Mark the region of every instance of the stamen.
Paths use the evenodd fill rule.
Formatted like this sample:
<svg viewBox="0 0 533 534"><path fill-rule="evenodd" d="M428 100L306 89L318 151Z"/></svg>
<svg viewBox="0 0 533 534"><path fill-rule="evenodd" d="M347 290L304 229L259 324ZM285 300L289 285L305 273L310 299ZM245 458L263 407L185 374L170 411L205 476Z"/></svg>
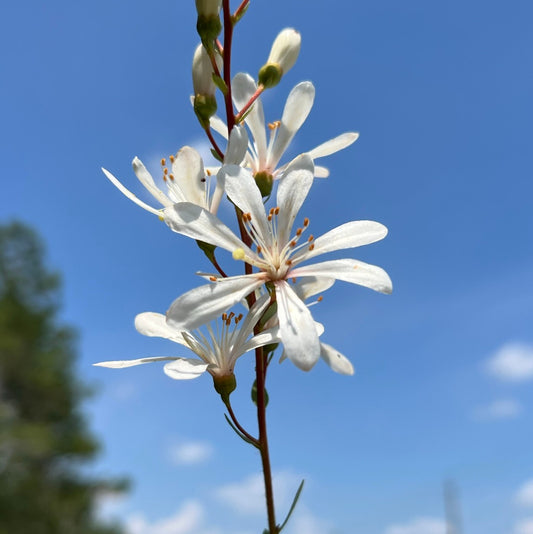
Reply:
<svg viewBox="0 0 533 534"><path fill-rule="evenodd" d="M235 316L235 313L233 312L231 312L228 317L230 320Z"/></svg>
<svg viewBox="0 0 533 534"><path fill-rule="evenodd" d="M308 239L308 241L309 243L314 240L314 236L312 235L310 235Z"/></svg>
<svg viewBox="0 0 533 534"><path fill-rule="evenodd" d="M164 167L166 165L166 161L165 158L162 158L160 164L161 162L161 166Z"/></svg>
<svg viewBox="0 0 533 534"><path fill-rule="evenodd" d="M206 172L207 176L211 176L212 174L210 170L206 170Z"/></svg>
<svg viewBox="0 0 533 534"><path fill-rule="evenodd" d="M227 314L225 311L222 315L222 320L225 321L227 320Z"/></svg>
<svg viewBox="0 0 533 534"><path fill-rule="evenodd" d="M357 269L359 266L358 265L354 265L353 269Z"/></svg>
<svg viewBox="0 0 533 534"><path fill-rule="evenodd" d="M238 248L233 251L232 256L234 260L244 260L245 256L245 253L243 249L242 248Z"/></svg>
<svg viewBox="0 0 533 534"><path fill-rule="evenodd" d="M310 221L309 220L307 217L304 220L304 227L307 227L308 226Z"/></svg>
<svg viewBox="0 0 533 534"><path fill-rule="evenodd" d="M289 243L289 246L293 248L294 247L295 247L297 243L295 242L297 241L293 240Z"/></svg>
<svg viewBox="0 0 533 534"><path fill-rule="evenodd" d="M261 254L262 250L262 247L258 245L257 248L257 253L260 254Z"/></svg>
<svg viewBox="0 0 533 534"><path fill-rule="evenodd" d="M294 285L296 282L296 277L292 277L292 279L291 279Z"/></svg>
<svg viewBox="0 0 533 534"><path fill-rule="evenodd" d="M317 299L318 302L322 302L323 298L323 296L319 296Z"/></svg>
<svg viewBox="0 0 533 534"><path fill-rule="evenodd" d="M309 252L310 251L312 251L315 247L314 243L312 244L308 247Z"/></svg>
<svg viewBox="0 0 533 534"><path fill-rule="evenodd" d="M279 215L280 209L279 207L276 207L274 210L275 215Z"/></svg>
<svg viewBox="0 0 533 534"><path fill-rule="evenodd" d="M280 120L269 123L268 124L268 128L271 130L275 130L275 129L280 127L281 123L281 121Z"/></svg>
<svg viewBox="0 0 533 534"><path fill-rule="evenodd" d="M173 163L174 163L175 159L176 158L172 155L170 155L169 158L170 162Z"/></svg>
<svg viewBox="0 0 533 534"><path fill-rule="evenodd" d="M285 264L289 266L292 265L292 260L288 259L287 259L285 263Z"/></svg>
<svg viewBox="0 0 533 534"><path fill-rule="evenodd" d="M209 279L210 281L215 282L217 281L217 277L213 276L210 276Z"/></svg>
<svg viewBox="0 0 533 534"><path fill-rule="evenodd" d="M173 180L174 182L174 176L173 174L169 174L168 176L172 182Z"/></svg>
<svg viewBox="0 0 533 534"><path fill-rule="evenodd" d="M303 229L302 228L298 228L296 231L296 236L299 237L300 237L303 231Z"/></svg>

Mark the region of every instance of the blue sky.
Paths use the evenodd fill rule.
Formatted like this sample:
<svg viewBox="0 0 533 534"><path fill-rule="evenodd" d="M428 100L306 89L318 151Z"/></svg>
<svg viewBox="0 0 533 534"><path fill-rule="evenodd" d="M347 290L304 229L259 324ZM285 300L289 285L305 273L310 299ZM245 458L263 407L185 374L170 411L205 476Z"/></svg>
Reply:
<svg viewBox="0 0 533 534"><path fill-rule="evenodd" d="M302 32L302 50L296 66L263 100L268 120L278 119L290 89L301 80L312 80L317 90L314 109L290 150L294 155L344 131L357 130L362 136L352 147L327 159L331 178L316 182L304 208L316 234L351 219L372 219L386 224L390 233L382 242L356 250L350 256L384 267L394 281L394 294L388 297L338 282L313 313L327 327L327 341L349 356L357 370L355 377L336 376L321 362L307 375L286 362L271 369L269 414L273 461L280 493L279 516L303 476L308 482L290 534L443 534L442 481L451 477L459 487L465 534L531 534L533 530L533 453L533 331L532 163L531 159L533 8L530 2L392 0L281 2L254 1L235 35L234 71L257 72L279 30L290 25ZM191 57L196 44L194 2L95 1L87 4L27 1L2 6L0 103L3 171L0 219L20 218L35 226L47 242L50 263L64 274L64 319L80 328L79 375L99 387L99 395L87 405L88 417L105 450L94 468L99 473L130 475L135 485L125 500L106 504L106 511L128 521L131 534L250 534L264 529L263 511L256 506L258 458L227 429L221 404L206 377L190 383L171 382L157 365L119 371L91 367L92 362L180 352L179 346L136 334L132 318L142 310L164 312L175 297L200 283L193 272L209 267L194 245L127 200L105 178L99 168L105 166L141 195L129 162L137 155L157 172L157 160L187 144L201 147L204 141L189 104ZM235 405L244 422L253 425L254 416L249 394L254 361L241 359Z"/></svg>

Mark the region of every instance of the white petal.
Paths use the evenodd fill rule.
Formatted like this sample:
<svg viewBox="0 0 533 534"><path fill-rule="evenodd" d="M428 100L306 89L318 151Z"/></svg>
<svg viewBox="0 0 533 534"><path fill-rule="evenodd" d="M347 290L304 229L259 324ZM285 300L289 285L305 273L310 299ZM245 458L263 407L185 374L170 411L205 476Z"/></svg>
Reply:
<svg viewBox="0 0 533 534"><path fill-rule="evenodd" d="M203 241L220 247L231 252L241 247L248 255L254 255L235 234L216 217L208 211L195 204L189 203L178 203L171 207L165 209L163 213L165 222L173 231L194 239Z"/></svg>
<svg viewBox="0 0 533 534"><path fill-rule="evenodd" d="M208 366L202 361L195 359L179 358L172 362L165 364L164 369L165 374L171 378L178 380L184 380L197 378L205 372Z"/></svg>
<svg viewBox="0 0 533 534"><path fill-rule="evenodd" d="M320 277L321 278L311 277L303 278L292 286L293 289L300 299L304 301L313 296L323 292L332 287L336 280L332 278L331 279Z"/></svg>
<svg viewBox="0 0 533 534"><path fill-rule="evenodd" d="M347 132L325 142L308 152L310 156L314 159L330 155L347 147L354 143L359 138L359 133L353 132Z"/></svg>
<svg viewBox="0 0 533 534"><path fill-rule="evenodd" d="M161 214L161 210L152 207L142 201L135 195L122 185L120 181L108 171L104 167L100 170L102 170L107 178L128 198L136 204L142 208L158 216Z"/></svg>
<svg viewBox="0 0 533 534"><path fill-rule="evenodd" d="M290 271L289 277L312 276L332 278L364 286L382 293L389 294L392 292L392 283L387 273L379 267L356 260L348 259L343 259L339 260L334 260L296 268Z"/></svg>
<svg viewBox="0 0 533 534"><path fill-rule="evenodd" d="M216 282L193 289L181 296L173 302L167 313L167 323L178 330L193 330L219 316L222 312L226 311L265 282L256 275L245 275L220 280Z"/></svg>
<svg viewBox="0 0 533 534"><path fill-rule="evenodd" d="M330 367L334 371L341 374L346 375L353 375L355 371L354 370L353 366L349 360L330 345L324 343L320 343L321 351L321 356L324 360Z"/></svg>
<svg viewBox="0 0 533 534"><path fill-rule="evenodd" d="M245 340L253 333L254 327L268 306L270 301L270 294L265 294L255 301L255 302L250 309L241 323L238 335L235 341L235 345L238 346L244 344Z"/></svg>
<svg viewBox="0 0 533 534"><path fill-rule="evenodd" d="M305 247L292 256L293 262L301 262L322 254L334 251L358 247L376 242L384 238L387 234L387 228L380 223L372 221L351 221L335 228L317 238L314 242L314 247L312 251Z"/></svg>
<svg viewBox="0 0 533 534"><path fill-rule="evenodd" d="M305 371L309 370L314 366L320 355L320 345L314 321L309 310L285 281L275 282L278 307L278 314L280 333L286 355L296 366Z"/></svg>
<svg viewBox="0 0 533 534"><path fill-rule="evenodd" d="M156 185L151 175L145 167L141 160L139 158L135 157L132 162L132 166L135 173L137 177L144 187L151 193L154 198L160 202L163 206L167 206L172 205L171 201Z"/></svg>
<svg viewBox="0 0 533 534"><path fill-rule="evenodd" d="M252 134L256 152L260 158L265 158L267 149L264 113L261 100L258 98L247 115L245 121ZM240 111L248 102L257 89L255 82L251 76L245 73L239 73L234 76L232 84L232 96L237 110ZM264 161L259 162L262 165Z"/></svg>
<svg viewBox="0 0 533 534"><path fill-rule="evenodd" d="M309 191L313 181L314 167L312 159L306 154L302 154L292 162L284 174L284 178L279 183L277 194L277 204L280 209L278 221L278 238L280 243L284 244L289 241L293 224L296 217Z"/></svg>
<svg viewBox="0 0 533 534"><path fill-rule="evenodd" d="M172 173L174 177L173 181L168 179L168 186L170 190L174 191L178 202L190 202L206 208L206 190L205 173L201 156L194 148L186 146L179 150L172 165Z"/></svg>
<svg viewBox="0 0 533 534"><path fill-rule="evenodd" d="M282 117L280 126L268 157L269 165L272 168L277 165L283 154L289 145L292 139L307 117L313 105L315 90L311 82L306 81L300 83L292 89L287 100Z"/></svg>
<svg viewBox="0 0 533 534"><path fill-rule="evenodd" d="M263 238L271 242L271 233L270 228L267 223L267 219L264 206L261 195L252 174L247 170L234 165L224 166L221 170L226 176L226 181L225 185L227 194L235 205L239 207L244 213L250 213L252 217L252 223Z"/></svg>
<svg viewBox="0 0 533 534"><path fill-rule="evenodd" d="M224 122L219 116L215 115L213 115L210 119L210 127L224 138L227 139L228 137L227 125Z"/></svg>
<svg viewBox="0 0 533 534"><path fill-rule="evenodd" d="M180 332L166 324L166 316L162 314L153 312L145 312L135 316L135 327L140 334L148 336L165 338L181 344L187 346L185 340Z"/></svg>
<svg viewBox="0 0 533 534"><path fill-rule="evenodd" d="M247 352L261 346L281 342L281 338L279 332L279 328L275 327L265 331L253 337L245 343L242 347L242 353Z"/></svg>
<svg viewBox="0 0 533 534"><path fill-rule="evenodd" d="M315 165L315 177L320 178L325 178L329 177L330 173L329 171L330 170L325 167L317 165Z"/></svg>
<svg viewBox="0 0 533 534"><path fill-rule="evenodd" d="M100 362L92 365L109 368L125 368L139 365L149 363L161 361L172 361L178 359L175 357L149 357L147 358L143 358L130 360L108 361Z"/></svg>
<svg viewBox="0 0 533 534"><path fill-rule="evenodd" d="M245 126L235 126L232 130L224 159L224 164L228 164L240 165L244 159L248 148L248 136L244 127Z"/></svg>

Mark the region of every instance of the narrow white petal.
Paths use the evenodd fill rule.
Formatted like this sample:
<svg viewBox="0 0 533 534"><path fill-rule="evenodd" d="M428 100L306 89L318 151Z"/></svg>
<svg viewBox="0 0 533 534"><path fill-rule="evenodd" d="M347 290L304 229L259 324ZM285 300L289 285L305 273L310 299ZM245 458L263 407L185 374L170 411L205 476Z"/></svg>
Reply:
<svg viewBox="0 0 533 534"><path fill-rule="evenodd" d="M239 248L243 249L247 255L254 255L254 253L226 226L215 216L208 211L195 204L189 203L178 203L171 207L167 208L163 211L164 219L166 223L173 231L194 239L203 241L222 248L231 252Z"/></svg>
<svg viewBox="0 0 533 534"><path fill-rule="evenodd" d="M190 202L206 208L206 190L205 173L202 159L199 153L193 147L185 146L179 150L172 165L172 172L174 180L169 179L168 184L170 190L174 191L179 202Z"/></svg>
<svg viewBox="0 0 533 534"><path fill-rule="evenodd" d="M233 203L237 206L245 213L250 213L252 217L252 223L256 228L264 239L268 239L271 235L270 229L267 223L267 219L264 206L261 195L255 181L250 171L241 167L232 165L222 167L221 172L225 174L225 183L226 191Z"/></svg>
<svg viewBox="0 0 533 534"><path fill-rule="evenodd" d="M278 132L270 151L268 158L271 168L277 165L283 154L289 145L292 139L307 117L313 105L315 93L314 86L310 81L302 82L295 86L289 95L284 110Z"/></svg>
<svg viewBox="0 0 533 534"><path fill-rule="evenodd" d="M194 359L179 358L172 362L165 364L164 371L166 375L173 379L180 380L194 379L202 375L209 366L202 361Z"/></svg>
<svg viewBox="0 0 533 534"><path fill-rule="evenodd" d="M236 277L221 279L217 282L195 288L181 296L173 302L167 313L167 323L178 330L193 330L219 316L264 283L262 279L256 275L246 275Z"/></svg>
<svg viewBox="0 0 533 534"><path fill-rule="evenodd" d="M248 136L244 126L235 126L232 130L224 159L224 164L231 165L229 164L240 165L244 159L248 148Z"/></svg>
<svg viewBox="0 0 533 534"><path fill-rule="evenodd" d="M311 250L305 247L292 256L293 262L301 262L325 253L340 250L358 247L376 242L384 238L387 234L387 228L380 223L372 221L352 221L341 225L333 229L319 237L314 241L314 248Z"/></svg>
<svg viewBox="0 0 533 534"><path fill-rule="evenodd" d="M277 327L265 331L253 337L245 343L242 347L242 353L247 352L261 346L281 342L281 338L279 332L279 328Z"/></svg>
<svg viewBox="0 0 533 534"><path fill-rule="evenodd" d="M96 366L120 369L139 365L149 363L161 361L172 361L178 359L175 357L147 357L149 358L144 358L129 360L107 361L96 363L92 365Z"/></svg>
<svg viewBox="0 0 533 534"><path fill-rule="evenodd" d="M317 165L315 165L315 177L320 178L325 178L329 177L330 173L329 171L330 170L325 167Z"/></svg>
<svg viewBox="0 0 533 534"><path fill-rule="evenodd" d="M131 200L136 204L147 211L156 215L160 217L161 211L152 207L142 201L135 195L122 185L120 181L108 171L104 168L101 169L105 175L125 196Z"/></svg>
<svg viewBox="0 0 533 534"><path fill-rule="evenodd" d="M308 152L310 156L314 159L327 156L339 151L353 144L359 138L359 133L355 132L347 132L325 142Z"/></svg>
<svg viewBox="0 0 533 534"><path fill-rule="evenodd" d="M302 154L291 163L284 174L284 178L279 183L277 194L277 204L280 209L278 221L278 236L279 242L284 244L289 241L293 224L296 217L301 207L307 196L313 181L314 167L312 159L306 154Z"/></svg>
<svg viewBox="0 0 533 534"><path fill-rule="evenodd" d="M355 371L354 370L353 366L349 360L330 345L324 343L320 343L321 352L320 355L325 362L329 365L332 370L340 374L347 375L353 375Z"/></svg>
<svg viewBox="0 0 533 534"><path fill-rule="evenodd" d="M135 316L135 327L140 334L147 336L164 338L181 344L187 346L187 344L181 333L175 329L169 326L166 322L166 316L162 314L153 312L145 312Z"/></svg>
<svg viewBox="0 0 533 534"><path fill-rule="evenodd" d="M364 286L382 293L389 294L392 292L392 283L388 275L382 268L356 260L348 259L343 259L339 260L334 260L296 268L290 271L289 277L312 276L332 278Z"/></svg>
<svg viewBox="0 0 533 534"><path fill-rule="evenodd" d="M265 158L267 149L264 112L261 100L258 98L247 115L245 121L251 131L256 151L260 158ZM232 96L237 110L240 111L248 102L257 89L255 82L251 76L245 73L239 73L234 76L232 84Z"/></svg>
<svg viewBox="0 0 533 534"><path fill-rule="evenodd" d="M304 301L313 296L323 292L332 287L336 280L332 278L331 279L320 277L321 278L313 277L309 277L307 278L303 278L292 286L293 289L300 299Z"/></svg>
<svg viewBox="0 0 533 534"><path fill-rule="evenodd" d="M228 137L227 125L225 123L219 116L215 115L213 115L210 119L210 127L224 138L227 139Z"/></svg>
<svg viewBox="0 0 533 534"><path fill-rule="evenodd" d="M236 346L242 345L251 334L253 334L253 330L256 324L269 305L270 299L270 295L266 293L256 300L241 323L238 335L235 341Z"/></svg>
<svg viewBox="0 0 533 534"><path fill-rule="evenodd" d="M220 173L220 167L216 171L216 186L211 200L211 204L208 210L214 215L216 215L221 201L224 195L225 191L225 175Z"/></svg>
<svg viewBox="0 0 533 534"><path fill-rule="evenodd" d="M305 371L309 370L314 366L320 355L320 344L314 321L309 310L292 289L284 280L275 283L278 307L278 314L280 333L286 355L296 366Z"/></svg>
<svg viewBox="0 0 533 534"><path fill-rule="evenodd" d="M163 206L167 206L172 205L172 201L158 188L153 179L151 175L146 168L142 162L139 158L135 157L132 162L132 166L135 173L137 177L144 187L151 193L154 198L160 202Z"/></svg>

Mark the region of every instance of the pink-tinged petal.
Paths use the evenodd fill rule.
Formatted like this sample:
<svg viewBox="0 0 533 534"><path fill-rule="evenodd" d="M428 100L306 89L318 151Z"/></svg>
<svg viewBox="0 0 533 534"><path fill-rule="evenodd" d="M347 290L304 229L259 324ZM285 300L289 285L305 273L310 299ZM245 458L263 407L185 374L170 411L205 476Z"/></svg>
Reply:
<svg viewBox="0 0 533 534"><path fill-rule="evenodd" d="M172 174L174 179L167 178L168 189L173 191L176 197L177 202L190 202L206 208L206 194L205 173L202 159L199 153L193 147L185 146L179 150L172 164Z"/></svg>
<svg viewBox="0 0 533 534"><path fill-rule="evenodd" d="M346 148L355 142L359 138L359 133L355 132L347 132L325 142L308 152L310 156L314 159L327 156Z"/></svg>
<svg viewBox="0 0 533 534"><path fill-rule="evenodd" d="M281 121L275 140L269 150L268 160L270 168L274 168L279 161L292 140L292 139L307 117L313 105L315 93L314 85L310 82L306 81L300 83L292 89L285 106Z"/></svg>
<svg viewBox="0 0 533 534"><path fill-rule="evenodd" d="M343 259L339 260L334 260L296 268L289 273L289 277L311 276L332 278L364 286L382 293L389 294L392 292L392 283L388 275L382 268L356 260L348 259Z"/></svg>
<svg viewBox="0 0 533 534"><path fill-rule="evenodd" d="M153 179L151 175L145 167L141 160L139 158L135 157L132 162L132 166L135 174L144 187L151 193L153 197L157 200L164 206L168 206L172 204L169 198L158 188Z"/></svg>
<svg viewBox="0 0 533 534"><path fill-rule="evenodd" d="M255 256L255 254L245 246L239 238L225 225L215 216L208 211L195 204L189 203L178 203L171 207L167 208L163 211L164 220L169 227L174 231L190 238L203 241L222 248L230 252L240 248L244 250L247 255Z"/></svg>
<svg viewBox="0 0 533 534"><path fill-rule="evenodd" d="M380 223L372 221L351 221L335 228L317 238L314 242L314 246L311 250L304 248L297 252L292 258L293 262L302 262L322 254L339 250L358 247L376 242L382 239L386 236L388 231L386 227Z"/></svg>
<svg viewBox="0 0 533 534"><path fill-rule="evenodd" d="M156 362L163 361L172 361L178 359L175 357L147 357L149 358L144 358L129 360L107 361L96 363L92 366L98 366L102 367L119 369L124 368L135 366L143 364Z"/></svg>
<svg viewBox="0 0 533 534"><path fill-rule="evenodd" d="M265 123L263 108L261 100L257 99L246 117L245 121L251 132L253 138L255 151L260 156L265 157L267 149ZM251 76L245 73L237 73L233 79L232 86L232 96L237 110L240 111L249 101L257 89L255 82ZM260 161L260 165L264 165L264 161Z"/></svg>
<svg viewBox="0 0 533 534"><path fill-rule="evenodd" d="M208 365L202 361L195 359L179 358L172 362L165 364L164 371L166 375L173 379L182 380L194 379L202 375L207 369Z"/></svg>
<svg viewBox="0 0 533 534"><path fill-rule="evenodd" d="M220 172L225 174L225 183L226 191L233 203L241 209L243 213L250 213L252 218L252 223L256 228L264 239L270 238L271 234L270 227L268 226L263 201L255 180L249 170L233 165L229 165L222 168Z"/></svg>
<svg viewBox="0 0 533 534"><path fill-rule="evenodd" d="M277 298L280 335L284 346L284 351L286 355L296 366L305 371L309 371L314 366L320 355L320 344L314 320L306 305L299 298L286 281L277 281L275 285Z"/></svg>
<svg viewBox="0 0 533 534"><path fill-rule="evenodd" d="M101 169L107 178L128 198L136 204L147 211L156 215L160 216L162 210L153 208L141 200L135 195L125 187L122 184L117 178L104 168Z"/></svg>
<svg viewBox="0 0 533 534"><path fill-rule="evenodd" d="M353 375L355 371L350 361L343 355L331 346L324 343L320 343L321 352L320 355L325 362L329 365L332 370L340 374L347 375Z"/></svg>
<svg viewBox="0 0 533 534"><path fill-rule="evenodd" d="M148 336L165 338L183 345L187 346L187 344L181 333L175 329L169 326L166 322L166 316L162 314L153 312L145 312L135 316L135 327L140 334Z"/></svg>
<svg viewBox="0 0 533 534"><path fill-rule="evenodd" d="M279 183L277 194L277 204L280 209L278 220L278 238L280 243L286 243L290 240L291 230L295 219L302 205L305 200L313 182L314 168L312 159L306 154L302 154L291 163L284 174L284 178Z"/></svg>
<svg viewBox="0 0 533 534"><path fill-rule="evenodd" d="M180 331L191 331L216 318L225 311L229 309L265 282L260 275L245 275L236 277L220 279L216 282L198 287L189 291L174 301L166 314L168 324Z"/></svg>

